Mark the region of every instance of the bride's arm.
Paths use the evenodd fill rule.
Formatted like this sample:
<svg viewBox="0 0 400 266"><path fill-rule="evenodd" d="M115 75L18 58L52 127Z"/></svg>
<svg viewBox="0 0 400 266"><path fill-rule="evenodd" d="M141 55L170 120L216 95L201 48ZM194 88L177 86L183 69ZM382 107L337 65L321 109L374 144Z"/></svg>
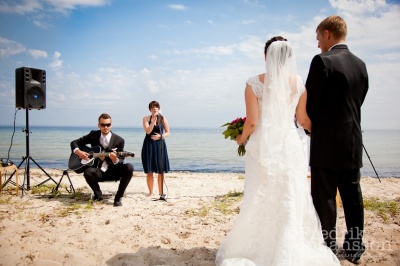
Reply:
<svg viewBox="0 0 400 266"><path fill-rule="evenodd" d="M246 122L245 122L242 134L237 136L237 144L241 144L247 141L248 137L252 134L258 122L258 100L252 88L249 84L246 84L245 94L246 112Z"/></svg>
<svg viewBox="0 0 400 266"><path fill-rule="evenodd" d="M312 123L306 111L307 94L307 90L305 90L303 94L300 97L299 102L296 108L296 118L301 127L311 132Z"/></svg>

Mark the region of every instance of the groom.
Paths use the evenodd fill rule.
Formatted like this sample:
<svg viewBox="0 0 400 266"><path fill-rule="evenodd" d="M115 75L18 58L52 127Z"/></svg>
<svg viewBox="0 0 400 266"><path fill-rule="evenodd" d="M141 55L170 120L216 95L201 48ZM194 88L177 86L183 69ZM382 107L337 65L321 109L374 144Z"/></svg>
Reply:
<svg viewBox="0 0 400 266"><path fill-rule="evenodd" d="M321 22L316 29L316 35L321 53L313 58L306 83L307 93L307 112L312 122L311 142L310 146L311 190L314 204L320 219L325 241L335 254L337 250L336 239L336 222L337 208L335 198L338 188L342 201L347 229L343 246L347 259L354 263L359 263L360 257L365 252L365 247L362 241L364 225L363 199L360 184L360 169L362 165L362 149L361 108L368 90L368 76L365 63L349 51L345 41L347 30L346 22L340 16L330 16Z"/></svg>

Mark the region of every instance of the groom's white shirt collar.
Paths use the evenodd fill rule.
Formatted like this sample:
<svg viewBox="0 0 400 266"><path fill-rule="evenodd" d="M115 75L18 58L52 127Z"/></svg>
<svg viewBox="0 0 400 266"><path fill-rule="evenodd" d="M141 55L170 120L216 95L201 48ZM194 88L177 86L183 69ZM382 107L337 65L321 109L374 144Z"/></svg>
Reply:
<svg viewBox="0 0 400 266"><path fill-rule="evenodd" d="M334 47L338 45L346 44L343 42L342 43L338 43L332 46L328 51L329 51Z"/></svg>

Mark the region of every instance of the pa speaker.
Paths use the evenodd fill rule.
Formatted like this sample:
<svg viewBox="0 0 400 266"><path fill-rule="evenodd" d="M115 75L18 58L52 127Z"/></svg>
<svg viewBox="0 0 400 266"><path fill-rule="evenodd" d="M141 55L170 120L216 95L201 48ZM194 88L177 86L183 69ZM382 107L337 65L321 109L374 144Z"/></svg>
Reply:
<svg viewBox="0 0 400 266"><path fill-rule="evenodd" d="M44 70L37 69L25 67L21 67L16 69L16 108L33 109L46 109L46 71Z"/></svg>

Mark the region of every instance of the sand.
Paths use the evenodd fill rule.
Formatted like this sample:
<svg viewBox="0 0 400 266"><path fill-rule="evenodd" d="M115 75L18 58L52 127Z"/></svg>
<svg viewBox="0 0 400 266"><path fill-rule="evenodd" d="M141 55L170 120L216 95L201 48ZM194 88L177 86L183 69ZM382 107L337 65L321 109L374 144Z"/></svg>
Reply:
<svg viewBox="0 0 400 266"><path fill-rule="evenodd" d="M90 202L91 192L82 175L69 172L77 195L73 199L66 189L69 185L68 178L64 178L57 197L53 197L50 190L39 193L34 191L40 188L46 188L55 185L51 180L36 188L24 191L24 196L16 195L13 183L8 183L0 196L0 265L169 265L173 266L188 265L209 266L213 265L216 252L220 243L233 225L241 200L235 196L231 207L221 203L221 197L230 193L243 191L244 174L230 173L205 173L175 172L165 174L167 201L156 201L154 197L148 197L145 174L136 171L126 191L122 207L113 207L113 197L119 184L115 182L101 183L102 191L109 196L102 202ZM365 241L367 249L360 265L400 265L400 214L398 213L385 220L375 212L366 209L365 216ZM392 178L383 178L381 184L376 178L362 177L362 187L365 198L378 197L382 200L400 200L400 179ZM30 169L31 188L48 178L39 169ZM338 245L342 242L345 226L343 210L339 207L338 218ZM56 169L45 169L56 182L61 178L62 170ZM353 264L341 258L341 265L353 265ZM20 169L20 184L24 180Z"/></svg>

